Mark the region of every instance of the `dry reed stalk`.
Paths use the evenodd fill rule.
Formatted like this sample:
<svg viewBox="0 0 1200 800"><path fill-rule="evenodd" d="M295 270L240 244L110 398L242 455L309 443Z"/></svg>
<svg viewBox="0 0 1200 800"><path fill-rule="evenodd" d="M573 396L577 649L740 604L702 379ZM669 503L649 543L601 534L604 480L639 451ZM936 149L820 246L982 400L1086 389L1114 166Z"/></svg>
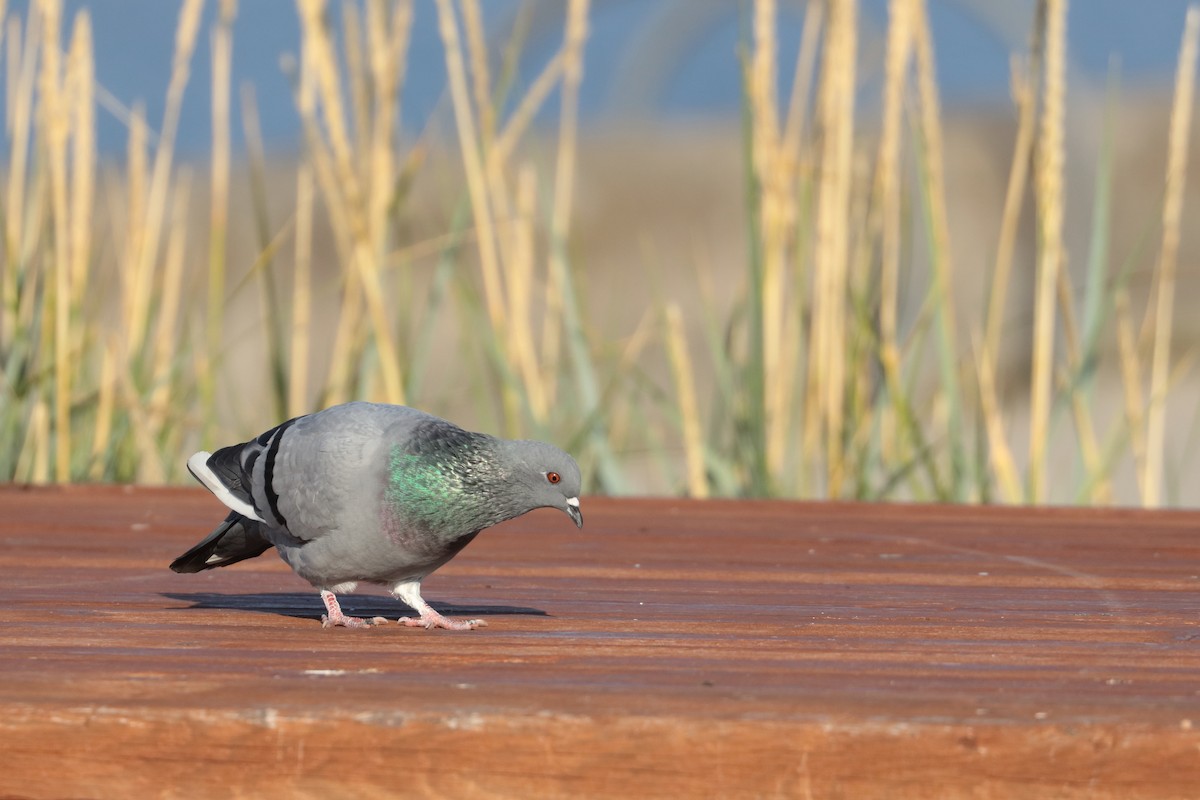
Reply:
<svg viewBox="0 0 1200 800"><path fill-rule="evenodd" d="M521 285L513 286L511 274L505 281L505 269L512 269L513 241L511 226L502 222L512 215L503 173L505 164L492 153L481 136L480 124L467 81L467 70L453 5L449 0L438 0L439 27L444 45L451 96L473 214L478 232L477 244L488 321L503 358L510 363L515 356L509 348L514 322L511 318L512 292L525 290ZM501 394L506 429L513 433L517 430L520 413L520 401L516 385L509 381L501 381ZM473 59L486 61L486 53L473 52ZM472 13L464 8L464 16ZM523 374L517 363L518 374Z"/></svg>
<svg viewBox="0 0 1200 800"><path fill-rule="evenodd" d="M1007 185L985 320L985 336L981 357L991 359L993 370L999 353L1001 328L1011 281L1012 264L1034 142L1037 116L1037 95L1030 75L1038 75L1036 66L1024 71L1014 59L1011 70L1011 90L1017 114L1017 132ZM1032 63L1036 65L1040 59L1035 50Z"/></svg>
<svg viewBox="0 0 1200 800"><path fill-rule="evenodd" d="M446 251L449 247L466 242L473 242L477 239L473 228L463 228L405 244L392 250L387 256L386 265L388 269L396 269L403 265L435 257Z"/></svg>
<svg viewBox="0 0 1200 800"><path fill-rule="evenodd" d="M99 480L105 476L105 465L104 458L111 448L112 421L115 408L116 382L116 349L107 341L99 342L100 367L97 385L98 394L92 433L92 443L88 476L92 480Z"/></svg>
<svg viewBox="0 0 1200 800"><path fill-rule="evenodd" d="M941 375L941 393L947 402L947 418L952 458L959 459L961 450L955 440L961 432L961 392L959 384L956 347L958 343L953 284L954 271L946 195L944 156L945 152L932 37L925 0L916 0L913 5L914 19L913 31L921 134L925 147L925 163L930 219L930 247L934 281L933 290L942 362ZM954 472L957 479L965 469L965 465L956 464Z"/></svg>
<svg viewBox="0 0 1200 800"><path fill-rule="evenodd" d="M539 371L533 333L533 313L532 304L536 258L535 241L537 206L537 177L533 164L525 163L519 170L517 184L517 213L513 223L515 230L513 251L509 266L508 297L510 302L509 313L510 352L516 360L522 378L530 412L537 424L545 423L549 409L542 376Z"/></svg>
<svg viewBox="0 0 1200 800"><path fill-rule="evenodd" d="M760 230L755 233L761 243L762 276L759 303L762 310L761 329L753 334L761 337L764 393L764 434L767 444L767 465L772 474L779 472L786 445L785 437L777 435L781 416L787 411L780 393L781 344L785 297L785 263L788 235L786 208L790 198L792 172L782 162L779 144L779 126L776 91L777 56L776 47L777 3L773 0L756 0L754 7L752 56L749 79L749 100L753 122L751 146L754 170L759 187Z"/></svg>
<svg viewBox="0 0 1200 800"><path fill-rule="evenodd" d="M485 146L481 142L488 200L496 225L494 230L502 284L501 296L505 304L505 329L494 333L506 361L517 368L518 377L527 384L524 362L526 354L514 350L521 338L516 328L531 325L531 319L515 319L518 306L529 307L528 299L521 295L532 290L535 269L532 263L522 263L525 236L529 236L529 256L533 253L533 228L535 209L523 209L520 197L513 199L505 166L492 159ZM510 422L515 421L512 415L517 412L516 398L512 397L513 406L508 410ZM520 193L524 164L518 173L516 193ZM532 360L536 370L536 355ZM537 202L531 197L527 202ZM527 210L531 216L524 216ZM525 395L528 400L527 385Z"/></svg>
<svg viewBox="0 0 1200 800"><path fill-rule="evenodd" d="M323 105L317 89L319 83L332 83L336 87L340 81L324 21L325 0L296 0L301 23L301 52L299 69L302 76L296 100L316 174L321 187L340 259L344 263L350 252L351 223L348 212L347 187L339 181L332 131L336 131L344 144L344 125L341 121L340 103L333 109ZM358 300L358 293L346 291L344 296ZM326 130L331 131L327 138Z"/></svg>
<svg viewBox="0 0 1200 800"><path fill-rule="evenodd" d="M900 153L906 80L912 56L914 0L890 0L884 78L882 125L876 171L877 208L880 243L879 356L888 390L897 399L903 396L897 321L901 240L900 177ZM898 426L892 408L884 408L885 428L894 434ZM882 443L886 455L899 455L886 452L894 447L893 436L883 436Z"/></svg>
<svg viewBox="0 0 1200 800"><path fill-rule="evenodd" d="M325 386L324 403L331 405L350 400L350 383L355 360L355 347L361 336L362 292L359 271L351 264L353 245L344 254L339 248L339 262L345 266L342 271L342 301L337 320ZM313 163L322 195L328 201L332 200L327 188L333 180L331 173L324 169L326 162L319 156L314 155ZM337 203L326 202L323 207L327 210Z"/></svg>
<svg viewBox="0 0 1200 800"><path fill-rule="evenodd" d="M695 498L706 498L710 494L705 467L703 435L692 367L688 349L682 314L678 304L672 302L666 305L666 333L668 353L675 384L681 418L684 446L688 495Z"/></svg>
<svg viewBox="0 0 1200 800"><path fill-rule="evenodd" d="M159 302L153 342L150 388L146 422L155 437L161 437L170 424L172 389L171 371L178 358L180 346L178 321L183 279L183 270L187 241L187 216L191 179L190 171L182 169L175 182L162 279L156 289Z"/></svg>
<svg viewBox="0 0 1200 800"><path fill-rule="evenodd" d="M143 308L147 301L148 289L143 287L141 250L144 246L145 228L142 224L146 214L148 172L147 151L148 130L142 106L136 103L131 111L129 133L127 143L125 236L122 257L123 267L119 272L122 285L122 324L124 331L121 341L125 352L132 354L137 338L134 327L144 315Z"/></svg>
<svg viewBox="0 0 1200 800"><path fill-rule="evenodd" d="M1162 239L1157 271L1158 287L1152 357L1146 440L1147 444L1144 504L1153 507L1161 505L1164 462L1167 390L1170 373L1170 348L1181 219L1185 185L1200 23L1200 6L1193 5L1188 8L1178 61L1168 140L1164 203L1162 215Z"/></svg>
<svg viewBox="0 0 1200 800"><path fill-rule="evenodd" d="M20 447L17 451L13 469L14 480L23 481L30 484L36 483L31 479L32 463L35 458L36 437L33 423L35 419L36 403L31 405L29 417L25 427Z"/></svg>
<svg viewBox="0 0 1200 800"><path fill-rule="evenodd" d="M367 4L366 45L370 74L376 98L395 105L395 97L384 97L385 94L395 94L404 77L403 56L407 49L413 14L412 0L403 0L399 2L386 2L382 0L370 0ZM385 92L379 87L391 87L391 92Z"/></svg>
<svg viewBox="0 0 1200 800"><path fill-rule="evenodd" d="M304 69L311 69L315 77L316 97L299 98L315 174L324 194L343 263L348 265L341 309L331 359L327 401L338 402L347 398L352 367L367 338L367 327L361 324L360 309L365 302L378 353L386 400L403 403L404 391L398 351L386 312L380 273L387 247L383 225L372 226L372 209L386 209L385 191L364 195L345 121L338 67L332 43L323 21L324 0L298 0L302 20ZM381 158L376 144L358 151L374 153L374 159L366 158L371 181L381 181L390 189L394 171L391 167L390 136L392 114L384 112L394 101L390 96L375 113L386 113L386 118L369 127L373 142L386 141L390 150ZM361 52L361 35L351 35L347 42L354 53L347 56L352 69L362 73L366 68ZM394 86L399 70L390 70L381 91ZM317 115L318 99L328 137L322 135ZM374 212L377 219L385 216L382 211ZM380 55L386 64L387 53ZM403 25L393 30L406 30Z"/></svg>
<svg viewBox="0 0 1200 800"><path fill-rule="evenodd" d="M37 320L41 316L43 328L53 320L53 314L41 314L43 295L49 291L45 285L49 279L43 263L32 261L33 251L30 261L23 262L21 273L22 282L17 302L17 311L15 321L15 331L19 333L33 333ZM45 224L43 218L48 211L47 184L45 170L37 170L34 174L28 197L31 209L28 219L28 231L41 231ZM32 248L39 243L40 237L32 234L20 245ZM49 341L49 332L42 330L43 341Z"/></svg>
<svg viewBox="0 0 1200 800"><path fill-rule="evenodd" d="M48 279L44 269L31 267L22 270L23 281L17 303L16 324L16 331L32 334L40 315L43 327L54 319L52 314L42 314L42 298L48 290L44 287ZM38 170L30 192L30 201L34 210L29 219L30 230L41 229L43 213L49 204L46 195L45 171ZM43 341L49 341L49 332L42 330Z"/></svg>
<svg viewBox="0 0 1200 800"><path fill-rule="evenodd" d="M497 138L494 130L483 143L488 191L494 214L499 219L512 218L512 224L500 228L498 243L507 276L506 287L509 354L516 361L532 414L538 422L544 421L548 406L546 383L554 379L548 372L544 376L538 365L538 358L534 345L531 295L534 284L534 226L536 211L536 187L531 167L523 165L518 176L517 214L512 213L505 173L514 145L549 94L549 90L561 75L564 54L561 48L518 102L517 108ZM472 53L473 62L481 62L486 70L486 53ZM489 107L487 113L493 120L490 124L494 126L494 115ZM464 7L465 16L473 14Z"/></svg>
<svg viewBox="0 0 1200 800"><path fill-rule="evenodd" d="M502 296L506 303L505 313L506 329L499 338L503 341L505 358L510 362L515 361L516 371L524 386L524 395L527 402L531 400L531 394L540 394L541 378L533 345L530 294L534 284L534 226L536 210L536 186L524 182L534 180L532 173L526 176L527 165L522 166L518 178L517 209L514 213L506 172L508 167L487 140L481 144L489 206L496 222L497 249L503 281ZM514 423L517 410L516 396L506 393L506 416L510 424ZM472 53L472 60L486 59L486 55ZM535 419L542 420L542 414L534 411ZM538 400L539 409L545 407L544 400Z"/></svg>
<svg viewBox="0 0 1200 800"><path fill-rule="evenodd" d="M351 225L350 229L359 239L363 220L360 213L363 195L354 166L353 154L341 92L341 84L334 48L324 21L325 0L297 0L302 14L304 43L311 48L316 86L334 165L347 208L351 210L345 221Z"/></svg>
<svg viewBox="0 0 1200 800"><path fill-rule="evenodd" d="M359 270L363 285L363 291L375 336L375 344L378 349L380 370L383 381L385 402L400 404L405 402L404 386L398 349L390 329L379 271L379 263L367 243L363 242L355 249L354 268Z"/></svg>
<svg viewBox="0 0 1200 800"><path fill-rule="evenodd" d="M503 319L506 325L501 337L505 359L513 361L533 417L542 422L548 406L543 378L533 346L531 296L534 280L534 223L536 211L536 188L533 174L523 167L518 178L517 210L515 214L505 173L517 139L545 99L554 79L561 75L562 51L558 52L521 99L500 136L496 137L494 110L491 105L486 46L478 6L464 2L463 11L472 68L475 109L480 126L483 171L489 212L495 223L495 251L503 282L499 295L505 304ZM506 387L505 401L506 417L510 424L515 424L518 404L511 387Z"/></svg>
<svg viewBox="0 0 1200 800"><path fill-rule="evenodd" d="M1044 501L1046 488L1046 464L1054 355L1056 294L1059 273L1064 256L1062 238L1063 216L1063 173L1064 155L1063 132L1065 109L1065 64L1067 0L1045 0L1047 9L1045 38L1044 107L1039 138L1036 177L1041 248L1038 259L1032 361L1030 458L1028 481L1030 502L1037 503Z"/></svg>
<svg viewBox="0 0 1200 800"><path fill-rule="evenodd" d="M1103 468L1103 456L1098 442L1090 408L1076 382L1060 376L1060 386L1068 395L1075 421L1082 460L1092 488L1091 501L1098 503L1111 501L1111 482L1098 477ZM1071 370L1077 374L1081 373L1083 357L1075 314L1075 301L1068 272L1062 269L1059 274L1058 287L1059 306L1062 314L1062 327L1067 360Z"/></svg>
<svg viewBox="0 0 1200 800"><path fill-rule="evenodd" d="M1084 395L1072 386L1070 376L1064 373L1060 377L1060 387L1068 393L1072 411L1080 441L1081 454L1090 487L1089 502L1094 505L1111 504L1113 500L1112 484L1103 474L1103 455L1096 439L1094 423Z"/></svg>
<svg viewBox="0 0 1200 800"><path fill-rule="evenodd" d="M139 424L148 417L148 411L131 373L132 360L127 360L117 366L116 375L117 398L129 419L135 422L128 427L132 437L136 461L135 482L155 485L165 482L166 472L161 453L154 440L149 425Z"/></svg>
<svg viewBox="0 0 1200 800"><path fill-rule="evenodd" d="M359 255L358 263L363 272L363 286L374 329L387 403L402 403L406 400L399 351L387 314L381 273L388 252L388 208L395 182L395 163L393 143L399 57L406 45L412 10L409 3L395 6L393 14L397 24L389 24L381 6L374 4L371 22L390 34L385 38L376 33L368 38L372 115L363 122L369 132L369 144L364 153L371 172L367 177L364 237L356 250Z"/></svg>
<svg viewBox="0 0 1200 800"><path fill-rule="evenodd" d="M849 230L846 341L847 385L846 394L846 451L850 460L864 451L875 431L877 409L872 393L878 368L878 333L862 318L861 305L872 297L878 285L878 278L873 269L877 258L877 244L872 229L871 159L864 149L858 149L852 157L851 193L847 219ZM848 461L847 471L854 473L856 481L861 475L865 465L861 462Z"/></svg>
<svg viewBox="0 0 1200 800"><path fill-rule="evenodd" d="M825 4L820 2L806 3L800 44L793 74L792 88L788 106L788 113L781 137L783 149L793 161L799 161L807 113L808 102L813 80L820 40L820 34L823 28Z"/></svg>
<svg viewBox="0 0 1200 800"><path fill-rule="evenodd" d="M50 182L52 223L54 232L53 262L54 282L54 401L55 481L62 483L71 479L71 404L73 377L79 362L75 355L84 337L78 308L87 286L87 268L90 244L92 194L94 183L95 148L92 109L91 32L89 15L82 10L74 18L66 60L59 44L62 20L59 2L44 3L42 95L43 145ZM68 159L68 140L72 146Z"/></svg>
<svg viewBox="0 0 1200 800"><path fill-rule="evenodd" d="M582 80L583 50L588 28L587 19L589 0L568 0L563 49L564 59L561 95L559 136L555 175L555 191L551 222L551 237L560 242L566 241L573 209L578 119L579 89Z"/></svg>
<svg viewBox="0 0 1200 800"><path fill-rule="evenodd" d="M776 93L777 56L776 47L777 0L755 0L753 23L753 53L750 75L750 98L754 114L753 149L757 167L761 176L772 163L779 132L779 126Z"/></svg>
<svg viewBox="0 0 1200 800"><path fill-rule="evenodd" d="M626 340L619 356L616 369L619 374L623 374L635 368L642 352L651 340L659 326L659 316L655 307L647 306L633 332ZM628 434L632 419L631 404L615 404L609 419L609 436L612 441L622 442Z"/></svg>
<svg viewBox="0 0 1200 800"><path fill-rule="evenodd" d="M1018 469L1007 439L1003 424L1003 414L1000 409L995 385L994 362L981 356L976 359L981 409L989 443L989 457L1006 502L1015 504L1021 501L1023 493Z"/></svg>
<svg viewBox="0 0 1200 800"><path fill-rule="evenodd" d="M856 44L856 5L854 0L832 0L830 10L822 73L819 110L824 138L821 158L820 195L817 213L816 248L814 259L816 292L813 300L814 328L809 365L809 378L820 407L819 425L823 433L827 475L827 493L832 497L840 494L845 476L843 458L843 409L846 369L845 360L848 263L848 223L853 145Z"/></svg>
<svg viewBox="0 0 1200 800"><path fill-rule="evenodd" d="M524 295L532 289L534 266L523 262L526 254L521 252L527 227L530 239L528 256L532 258L533 218L525 216L522 210L513 211L506 171L507 165L496 159L486 143L480 142L489 209L495 222L496 251L502 284L501 297L505 304L505 330L493 330L493 337L500 345L500 351L508 365L516 367L517 375L525 385L525 399L529 398L529 381L538 380L535 354L522 352L515 349L522 346L524 337L517 330L532 324L530 318L516 318L518 306L528 307L528 300ZM516 425L520 402L514 387L505 382L503 393L506 423L511 427ZM532 373L527 369L530 364L534 367Z"/></svg>
<svg viewBox="0 0 1200 800"><path fill-rule="evenodd" d="M772 440L768 441L768 459L774 458L778 466L777 476L782 480L790 471L798 480L802 471L803 455L795 445L802 422L797 404L798 386L802 386L802 378L799 371L802 361L804 346L804 312L797 291L793 291L791 301L783 318L780 334L781 342L779 354L781 369L776 379L774 403L777 411L775 431L768 433L779 440L779 445L773 445ZM795 282L791 288L795 290Z"/></svg>
<svg viewBox="0 0 1200 800"><path fill-rule="evenodd" d="M986 313L983 345L978 355L981 393L985 391L982 374L994 376L999 356L999 340L1011 277L1013 255L1028 174L1028 166L1033 148L1037 106L1029 72L1022 71L1014 61L1012 65L1011 86L1018 117L1018 127L1003 209L996 257ZM994 396L994 382L990 382L992 396L982 396L991 460L1007 496L1007 502L1016 503L1020 498L1012 494L1010 483L1012 458L1001 410ZM1034 45L1032 58L1034 63L1040 62L1040 48Z"/></svg>
<svg viewBox="0 0 1200 800"><path fill-rule="evenodd" d="M369 20L369 34L372 38L372 53L377 54L373 60L373 73L378 81L382 81L386 71L386 78L392 88L390 101L394 111L388 123L399 130L401 116L398 100L404 88L407 75L407 62L406 55L410 44L414 10L412 0L372 0L369 9L373 12ZM384 19L384 10L392 7L392 14L388 27L374 21ZM382 41L385 29L387 34L387 42ZM373 41L378 36L381 41Z"/></svg>
<svg viewBox="0 0 1200 800"><path fill-rule="evenodd" d="M5 58L5 131L7 138L11 139L14 110L14 103L17 93L17 78L20 66L20 19L15 16L11 19L3 18L7 21L0 33L0 50L4 50ZM4 307L0 305L0 325L4 324ZM8 229L6 221L5 236L5 245L9 245ZM7 270L0 271L1 282ZM0 334L4 331L0 326ZM9 45L5 50L4 44ZM5 299L0 295L0 300Z"/></svg>
<svg viewBox="0 0 1200 800"><path fill-rule="evenodd" d="M517 145L548 97L562 77L566 56L561 50L549 60L518 102L501 129L490 149L491 157L500 163L507 163Z"/></svg>
<svg viewBox="0 0 1200 800"><path fill-rule="evenodd" d="M288 413L293 416L305 413L309 408L307 396L310 349L311 315L312 302L311 277L314 204L314 183L313 170L308 160L302 160L297 173L297 198L295 240L295 262L293 272L293 289L288 385Z"/></svg>
<svg viewBox="0 0 1200 800"><path fill-rule="evenodd" d="M1038 113L1036 81L1041 76L1045 42L1046 2L1038 2L1031 34L1028 61L1023 66L1014 55L1010 63L1010 84L1013 102L1017 112L1018 126L1007 186L987 311L983 357L998 358L1000 335L1010 282L1013 257L1028 178L1029 167L1034 150L1036 125Z"/></svg>
<svg viewBox="0 0 1200 800"><path fill-rule="evenodd" d="M554 188L549 235L550 241L550 265L546 289L542 342L543 370L547 376L557 375L560 355L559 340L567 310L564 303L566 290L563 280L566 270L565 253L573 207L579 96L583 65L583 47L587 37L589 0L568 0L563 46L563 68ZM548 403L553 403L557 383L547 377Z"/></svg>
<svg viewBox="0 0 1200 800"><path fill-rule="evenodd" d="M316 74L336 69L331 60L331 48L327 40L328 32L323 22L324 0L296 0L301 22L300 80L296 101L314 174L321 191L340 263L349 264L354 247L350 212L344 186L338 177L334 153L321 128ZM325 402L333 404L349 399L347 391L352 363L352 353L361 315L362 298L357 269L343 270L342 301L337 320L325 389Z"/></svg>
<svg viewBox="0 0 1200 800"><path fill-rule="evenodd" d="M28 482L34 485L43 485L50 482L50 463L51 413L45 401L39 398L34 404L31 414L26 442L22 454L31 453L28 470Z"/></svg>
<svg viewBox="0 0 1200 800"><path fill-rule="evenodd" d="M489 146L495 135L496 118L491 95L491 80L487 50L486 37L479 0L464 0L461 4L463 16L463 25L466 35L472 80L472 87L479 127L480 140L485 149Z"/></svg>
<svg viewBox="0 0 1200 800"><path fill-rule="evenodd" d="M343 22L342 27L346 82L349 91L353 142L352 153L366 153L369 144L366 138L371 128L370 124L372 91L368 74L368 67L365 56L362 26L357 3L344 1L341 6ZM358 159L355 164L359 171L359 179L365 184L370 183L369 162Z"/></svg>
<svg viewBox="0 0 1200 800"><path fill-rule="evenodd" d="M93 41L90 15L84 10L75 14L68 56L68 87L72 137L70 201L71 232L69 249L71 258L70 277L72 292L72 304L77 308L85 295L88 284L96 177L96 160ZM76 334L72 339L77 342L80 337Z"/></svg>
<svg viewBox="0 0 1200 800"><path fill-rule="evenodd" d="M43 18L40 84L41 144L50 181L53 240L51 269L53 302L51 314L54 389L53 400L54 479L61 484L70 479L70 412L71 368L69 332L71 309L68 197L68 171L66 151L70 130L63 74L63 56L60 46L62 8L59 0L39 0L40 12Z"/></svg>
<svg viewBox="0 0 1200 800"><path fill-rule="evenodd" d="M286 408L286 387L282 385L283 356L282 326L274 259L278 250L291 232L294 216L272 233L270 241L264 241L268 233L265 209L260 207L257 211L258 221L259 251L244 280L254 280L260 312L259 321L261 334L265 340L265 373L270 376L270 394L273 415L282 415ZM253 189L258 192L264 180L266 158L254 89L251 84L242 84L240 99L246 155Z"/></svg>
<svg viewBox="0 0 1200 800"><path fill-rule="evenodd" d="M30 8L26 23L25 37L22 44L20 20L14 16L8 25L9 53L7 95L7 126L11 143L9 150L5 215L7 266L3 273L2 300L4 309L15 308L19 303L17 265L25 265L28 245L25 239L25 212L28 199L27 174L30 153L29 149L34 113L33 99L37 70L37 54L41 39L41 17L39 4L34 3ZM11 341L17 330L16 322L5 315L4 326L0 331L6 341Z"/></svg>
<svg viewBox="0 0 1200 800"><path fill-rule="evenodd" d="M212 36L211 112L212 116L212 157L210 167L209 239L205 346L201 351L201 367L200 385L205 421L211 423L214 417L216 364L221 347L224 323L231 158L231 107L232 31L237 13L237 0L220 0L217 24Z"/></svg>
<svg viewBox="0 0 1200 800"><path fill-rule="evenodd" d="M305 413L308 409L307 397L310 348L312 298L311 275L314 208L315 202L314 170L309 159L302 157L297 172L297 196L291 330L289 356L288 414L295 416ZM301 59L297 89L300 107L311 113L314 90L311 65L307 59Z"/></svg>
<svg viewBox="0 0 1200 800"><path fill-rule="evenodd" d="M505 327L505 307L494 223L486 183L485 173L478 149L479 140L474 112L471 106L464 59L454 9L450 0L437 0L440 34L444 45L448 79L473 213L479 232L479 249L481 272L484 284L485 305L494 331L502 331Z"/></svg>
<svg viewBox="0 0 1200 800"><path fill-rule="evenodd" d="M390 20L382 3L376 0L368 6L368 51L374 112L370 120L368 195L369 228L375 248L374 260L379 266L385 262L388 245L388 207L391 201L396 176L394 141L396 113L398 102L401 55L406 51L413 13L411 1L395 5Z"/></svg>
<svg viewBox="0 0 1200 800"><path fill-rule="evenodd" d="M145 209L145 216L137 221L145 230L145 239L138 251L137 273L140 280L139 302L132 323L131 353L140 350L147 328L148 292L154 263L157 258L164 217L167 207L175 140L183 97L190 73L190 63L199 29L203 0L184 0L180 13L163 119L158 141Z"/></svg>
<svg viewBox="0 0 1200 800"><path fill-rule="evenodd" d="M1125 411L1130 440L1130 449L1134 458L1135 473L1138 483L1140 495L1144 504L1149 493L1146 478L1148 474L1145 419L1146 412L1141 390L1142 374L1127 288L1121 287L1116 292L1114 300L1114 312L1116 316L1118 349L1122 380Z"/></svg>
<svg viewBox="0 0 1200 800"><path fill-rule="evenodd" d="M789 431L794 410L793 391L799 341L789 340L787 330L792 328L798 340L800 327L794 318L799 312L799 304L793 301L787 267L794 240L798 170L795 158L786 150L781 136L777 95L777 9L775 0L760 0L755 6L753 55L750 74L750 105L753 117L753 164L760 189L760 231L762 270L760 305L762 312L761 322L764 418L763 433L765 439L767 468L772 475L782 473L790 442ZM806 99L807 92L800 92L798 102Z"/></svg>
<svg viewBox="0 0 1200 800"><path fill-rule="evenodd" d="M805 134L809 99L812 91L822 33L825 26L825 2L806 3L801 39L794 69L787 115L780 138L781 157L792 175L792 187L788 195L789 202L793 204L793 214L800 214L794 207L802 188L812 184L811 159L805 152ZM795 407L798 403L796 386L805 384L797 373L806 345L803 337L807 324L804 320L807 284L804 276L797 274L793 277L791 303L784 330L785 352L780 356L790 369L785 386L782 381L780 389L794 418L800 416ZM794 472L797 491L802 495L809 477L804 454L815 450L806 445L813 444L804 440L801 447L791 447L795 461L789 468ZM808 418L816 419L817 403L804 401L805 418L796 420L792 426L798 426L801 438L807 430L816 431L817 425L808 423ZM792 258L799 272L808 261L798 242L794 242ZM795 431L789 429L786 440L795 442Z"/></svg>
<svg viewBox="0 0 1200 800"><path fill-rule="evenodd" d="M3 40L0 44L0 49L4 49L6 62L5 79L5 131L10 133L13 116L13 104L16 93L16 82L19 72L21 50L20 41L21 33L20 18L14 15L11 19L3 17L6 22L4 29L0 34ZM8 45L5 50L4 44Z"/></svg>

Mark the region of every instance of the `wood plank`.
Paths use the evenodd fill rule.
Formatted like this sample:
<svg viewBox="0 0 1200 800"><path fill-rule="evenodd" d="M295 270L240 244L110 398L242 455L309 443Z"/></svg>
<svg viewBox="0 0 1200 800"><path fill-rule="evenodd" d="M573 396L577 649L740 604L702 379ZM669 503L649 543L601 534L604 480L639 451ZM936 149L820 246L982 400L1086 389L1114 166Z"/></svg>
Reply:
<svg viewBox="0 0 1200 800"><path fill-rule="evenodd" d="M223 570L176 576L165 565L208 531L223 513L203 490L88 487L30 490L0 487L0 559L5 615L1 636L0 726L7 756L0 797L133 797L656 796L1185 798L1200 794L1200 513L760 502L586 499L581 533L557 512L540 511L486 533L426 583L426 596L442 611L488 618L489 628L467 633L405 629L323 630L317 595L271 554ZM348 611L397 617L405 609L383 594L350 597Z"/></svg>

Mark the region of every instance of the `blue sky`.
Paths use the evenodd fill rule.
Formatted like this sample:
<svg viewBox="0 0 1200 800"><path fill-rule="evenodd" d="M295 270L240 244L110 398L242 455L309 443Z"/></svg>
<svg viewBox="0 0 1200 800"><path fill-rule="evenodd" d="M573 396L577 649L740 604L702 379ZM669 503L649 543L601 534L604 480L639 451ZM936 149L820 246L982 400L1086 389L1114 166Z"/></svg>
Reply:
<svg viewBox="0 0 1200 800"><path fill-rule="evenodd" d="M582 98L584 119L617 125L630 118L668 118L736 115L739 101L737 46L748 3L731 0L594 0ZM1069 19L1072 88L1103 86L1111 58L1119 61L1124 87L1170 83L1187 3L1182 0L1074 0ZM1026 40L1033 0L928 0L946 106L1006 104L1009 53ZM153 126L161 117L179 4L168 0L66 0L67 20L78 8L89 8L95 33L98 81L122 103L143 100ZM241 0L235 31L234 84L252 83L255 87L267 147L287 151L297 147L298 133L289 84L280 67L281 57L296 52L300 33L292 0ZM406 123L420 125L436 109L443 94L445 77L433 0L417 0L404 112ZM209 136L209 50L207 33L203 33L194 61L179 136L183 153L205 153ZM522 66L522 78L530 80L561 39L561 1L534 0L535 24ZM864 74L878 61L886 22L886 0L861 1ZM796 55L804 4L781 0L781 58L785 64ZM492 35L502 36L519 4L516 0L486 0ZM121 123L102 111L99 122L102 150L120 153L126 138ZM210 24L215 15L215 3L209 1L205 18ZM23 12L25 1L10 3L12 11ZM240 140L240 117L234 122ZM873 91L868 79L863 93Z"/></svg>

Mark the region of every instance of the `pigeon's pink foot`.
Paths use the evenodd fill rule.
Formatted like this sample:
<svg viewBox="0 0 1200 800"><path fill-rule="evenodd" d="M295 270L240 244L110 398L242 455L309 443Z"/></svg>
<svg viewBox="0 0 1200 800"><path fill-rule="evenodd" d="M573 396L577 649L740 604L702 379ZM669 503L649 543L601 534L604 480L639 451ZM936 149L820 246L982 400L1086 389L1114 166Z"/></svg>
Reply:
<svg viewBox="0 0 1200 800"><path fill-rule="evenodd" d="M420 581L404 581L393 586L392 593L420 614L420 618L404 617L397 620L401 625L409 627L422 627L426 629L442 628L449 630L471 630L487 626L486 621L479 619L448 618L435 611L420 595Z"/></svg>
<svg viewBox="0 0 1200 800"><path fill-rule="evenodd" d="M421 627L427 629L441 628L449 630L472 630L482 627L487 627L487 621L479 619L448 618L428 607L422 613L421 618L404 617L397 620L400 624L409 627Z"/></svg>
<svg viewBox="0 0 1200 800"><path fill-rule="evenodd" d="M338 626L350 628L366 628L378 625L387 624L388 620L382 617L375 617L369 620L345 615L340 606L333 592L326 590L321 590L321 597L327 609L327 614L322 616L322 626L325 628Z"/></svg>

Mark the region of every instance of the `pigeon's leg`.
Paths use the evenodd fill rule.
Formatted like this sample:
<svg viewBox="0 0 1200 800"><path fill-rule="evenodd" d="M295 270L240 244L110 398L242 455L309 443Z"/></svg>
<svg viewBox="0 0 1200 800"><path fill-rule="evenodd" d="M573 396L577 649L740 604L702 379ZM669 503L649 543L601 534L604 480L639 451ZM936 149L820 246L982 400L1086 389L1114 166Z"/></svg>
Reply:
<svg viewBox="0 0 1200 800"><path fill-rule="evenodd" d="M388 623L384 617L375 617L369 620L345 615L340 606L334 593L327 589L322 589L320 595L328 613L322 616L322 627L342 626L349 628L365 628Z"/></svg>
<svg viewBox="0 0 1200 800"><path fill-rule="evenodd" d="M470 630L488 625L485 620L475 619L447 618L436 611L420 596L420 581L410 581L397 584L391 589L392 593L420 614L420 618L403 617L398 620L400 624L410 627L423 627L427 629L440 628L451 630Z"/></svg>

